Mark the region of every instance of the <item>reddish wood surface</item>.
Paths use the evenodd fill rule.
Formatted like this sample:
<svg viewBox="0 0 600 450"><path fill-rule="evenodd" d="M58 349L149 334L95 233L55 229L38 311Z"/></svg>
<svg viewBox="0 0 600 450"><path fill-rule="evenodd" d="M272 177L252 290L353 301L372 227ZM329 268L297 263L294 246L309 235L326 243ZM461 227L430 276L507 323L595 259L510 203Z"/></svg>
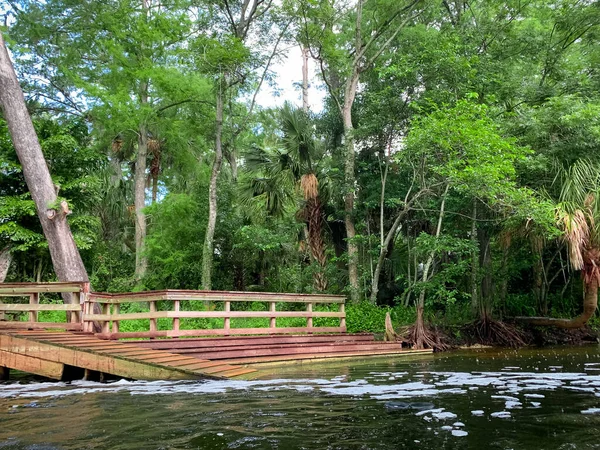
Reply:
<svg viewBox="0 0 600 450"><path fill-rule="evenodd" d="M188 351L184 353L180 351L175 351L179 353L204 359L217 360L248 357L267 356L294 355L303 354L316 355L320 353L343 352L361 352L397 350L402 351L400 344L343 344L341 345L322 345L316 346L312 345L306 346L276 346L253 348L248 349L240 348L228 350L211 351L204 349L197 351Z"/></svg>
<svg viewBox="0 0 600 450"><path fill-rule="evenodd" d="M327 342L347 342L345 341L357 342L361 341L368 342L374 341L374 334L319 334L307 335L257 336L233 337L201 338L177 339L165 339L153 341L128 341L136 346L158 349L177 349L194 348L217 347L223 347L239 345L276 344L293 344Z"/></svg>

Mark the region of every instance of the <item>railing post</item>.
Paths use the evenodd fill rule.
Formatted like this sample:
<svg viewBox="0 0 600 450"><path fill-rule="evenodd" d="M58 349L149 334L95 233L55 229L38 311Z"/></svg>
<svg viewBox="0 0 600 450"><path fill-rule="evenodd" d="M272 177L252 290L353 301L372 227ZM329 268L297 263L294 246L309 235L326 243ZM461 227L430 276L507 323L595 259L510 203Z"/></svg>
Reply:
<svg viewBox="0 0 600 450"><path fill-rule="evenodd" d="M276 328L276 318L275 316L271 316L270 319L270 328ZM270 312L275 313L276 311L276 303L274 302L270 302Z"/></svg>
<svg viewBox="0 0 600 450"><path fill-rule="evenodd" d="M150 332L156 332L157 330L157 319L153 317L150 321L149 328ZM150 312L154 314L157 310L156 305L156 301L152 300L151 302L150 300ZM149 338L154 340L154 337Z"/></svg>
<svg viewBox="0 0 600 450"><path fill-rule="evenodd" d="M307 328L312 328L313 326L313 318L311 317L307 317ZM313 303L307 303L306 310L307 312L312 313L313 311ZM311 332L309 331L308 331L309 333Z"/></svg>
<svg viewBox="0 0 600 450"><path fill-rule="evenodd" d="M177 331L177 333L180 329L180 319L178 316L173 318L173 331ZM180 311L180 300L174 300L174 311L177 313L181 312Z"/></svg>
<svg viewBox="0 0 600 450"><path fill-rule="evenodd" d="M38 305L39 303L39 293L31 293L30 296L30 305ZM38 311L30 311L29 314L29 321L32 322L37 322L38 320Z"/></svg>
<svg viewBox="0 0 600 450"><path fill-rule="evenodd" d="M119 331L119 320L113 320L112 325L112 332L114 333L118 333ZM115 303L113 306L114 310L114 314L117 315L120 313L120 305L119 303Z"/></svg>
<svg viewBox="0 0 600 450"><path fill-rule="evenodd" d="M110 332L110 320L107 320L103 321L102 329L102 333L105 334L109 334ZM104 315L110 315L111 308L110 307L110 303L104 303L102 306L102 311Z"/></svg>
<svg viewBox="0 0 600 450"><path fill-rule="evenodd" d="M79 317L80 312L74 311L69 311L71 312L67 312L67 322L76 323L80 322L80 315ZM75 292L73 292L73 295L76 300L77 301L73 302L81 305L81 295L79 291Z"/></svg>
<svg viewBox="0 0 600 450"><path fill-rule="evenodd" d="M345 333L346 329L346 324L345 307L345 303L340 303L339 306L339 312L344 313L344 315L341 319L340 317L340 326L343 330Z"/></svg>
<svg viewBox="0 0 600 450"><path fill-rule="evenodd" d="M229 330L230 328L230 317L225 317L224 320L224 328L225 330ZM226 313L229 313L231 310L231 302L229 301L225 301L224 304L224 308Z"/></svg>

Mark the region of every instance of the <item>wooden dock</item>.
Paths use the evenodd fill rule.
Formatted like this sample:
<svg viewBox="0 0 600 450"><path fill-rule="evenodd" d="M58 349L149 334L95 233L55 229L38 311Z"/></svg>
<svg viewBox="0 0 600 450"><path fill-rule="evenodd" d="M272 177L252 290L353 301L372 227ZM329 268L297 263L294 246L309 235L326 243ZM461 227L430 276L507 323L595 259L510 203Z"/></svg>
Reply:
<svg viewBox="0 0 600 450"><path fill-rule="evenodd" d="M0 298L29 298L29 303L0 303L0 313L27 314L26 320L0 320L0 377L7 377L11 368L58 380L86 379L101 380L111 377L153 380L172 380L214 378L261 378L267 365L298 363L310 364L318 360L380 356L397 357L431 352L403 349L400 343L375 341L373 334L346 334L344 298L340 296L202 291L164 291L127 294L90 294L86 283L45 283L41 284L0 284ZM72 293L80 303L70 304L40 302L40 293ZM181 322L191 319L222 319L222 328L194 328ZM267 319L268 327L238 328L232 326L232 319ZM38 315L44 311L63 311L69 316L67 322L41 322ZM146 321L148 326L145 331L121 331L120 324L129 321ZM277 318L293 318L305 320L305 326L277 327ZM232 306L242 302L265 305L265 311L255 311ZM313 322L322 318L339 320L339 326L318 326ZM123 312L123 306L136 304L135 310L147 309L143 312ZM296 305L293 310L280 311L281 305ZM329 305L318 310L314 307L318 304ZM303 304L304 310L298 310L298 303Z"/></svg>

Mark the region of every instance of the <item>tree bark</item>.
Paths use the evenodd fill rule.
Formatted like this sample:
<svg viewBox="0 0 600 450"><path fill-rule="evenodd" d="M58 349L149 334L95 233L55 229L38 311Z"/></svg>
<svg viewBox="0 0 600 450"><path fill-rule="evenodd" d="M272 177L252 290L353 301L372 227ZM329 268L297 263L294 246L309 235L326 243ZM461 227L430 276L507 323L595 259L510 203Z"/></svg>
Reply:
<svg viewBox="0 0 600 450"><path fill-rule="evenodd" d="M355 67L351 76L348 80L345 90L344 104L342 110L342 114L345 137L345 161L344 172L345 189L344 200L344 218L347 238L348 258L348 267L350 291L350 295L352 303L358 303L361 297L358 276L358 247L355 241L356 234L354 222L355 171L355 151L354 128L352 122L352 116L351 112L359 80L359 75L358 68Z"/></svg>
<svg viewBox="0 0 600 450"><path fill-rule="evenodd" d="M147 259L144 253L144 246L147 228L146 217L144 212L146 196L146 185L147 143L148 142L146 125L140 124L138 131L138 149L135 168L134 179L134 191L135 223L136 261L135 278L139 280L145 275L147 267ZM143 103L147 102L147 83L142 90L141 98Z"/></svg>
<svg viewBox="0 0 600 450"><path fill-rule="evenodd" d="M215 155L212 168L209 189L209 214L203 250L202 271L202 288L206 290L211 290L212 286L212 270L214 254L214 238L217 214L217 182L221 169L223 157L222 144L223 112L223 96L220 86L218 86L216 97L216 118L215 141Z"/></svg>
<svg viewBox="0 0 600 450"><path fill-rule="evenodd" d="M26 106L25 100L1 34L0 35L0 102L23 173L27 185L36 206L36 210L45 236L48 242L49 249L55 272L60 281L77 281L88 282L88 276L73 237L66 217L70 212L66 201L59 202L46 162ZM66 302L73 302L73 297L69 295L64 297Z"/></svg>
<svg viewBox="0 0 600 450"><path fill-rule="evenodd" d="M473 199L472 215L473 214L471 225L471 243L473 246L471 266L471 309L473 314L477 314L479 303L478 293L479 289L478 283L479 263L479 252L477 249L478 244L477 227L477 199Z"/></svg>
<svg viewBox="0 0 600 450"><path fill-rule="evenodd" d="M302 84L302 96L303 110L306 114L309 112L308 93L308 57L309 49L303 46L302 51L303 62L302 71L303 78L302 79L303 83Z"/></svg>
<svg viewBox="0 0 600 450"><path fill-rule="evenodd" d="M584 327L594 314L597 308L598 300L598 288L599 284L598 279L595 275L585 286L585 292L583 306L583 312L575 318L571 319L560 319L540 317L515 317L516 320L533 325L542 326L554 326L560 328L574 329Z"/></svg>
<svg viewBox="0 0 600 450"><path fill-rule="evenodd" d="M322 206L319 197L307 199L308 235L308 242L312 257L317 262L319 269L315 272L313 281L315 289L319 292L324 292L327 288L327 280L325 272L327 259L326 258L325 246L322 235L323 223Z"/></svg>
<svg viewBox="0 0 600 450"><path fill-rule="evenodd" d="M8 246L1 250L0 251L0 283L4 282L8 273L9 268L12 261L12 255L10 246Z"/></svg>

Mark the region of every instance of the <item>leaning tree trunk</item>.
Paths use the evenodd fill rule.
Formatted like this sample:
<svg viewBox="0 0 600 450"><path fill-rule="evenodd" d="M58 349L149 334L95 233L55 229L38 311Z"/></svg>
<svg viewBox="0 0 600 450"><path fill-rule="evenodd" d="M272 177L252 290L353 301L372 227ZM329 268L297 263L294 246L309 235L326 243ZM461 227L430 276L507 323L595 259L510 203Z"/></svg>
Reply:
<svg viewBox="0 0 600 450"><path fill-rule="evenodd" d="M574 329L584 327L593 316L597 308L598 300L598 292L599 282L597 276L592 276L585 284L585 291L583 305L583 312L578 316L572 319L560 319L540 317L518 317L515 319L532 325L543 326L554 326L560 328Z"/></svg>
<svg viewBox="0 0 600 450"><path fill-rule="evenodd" d="M223 116L223 94L220 87L217 87L216 106L215 153L209 187L209 209L208 220L203 250L202 269L202 288L206 290L211 290L212 286L212 271L214 252L214 238L217 214L217 182L221 169L223 157L222 140Z"/></svg>
<svg viewBox="0 0 600 450"><path fill-rule="evenodd" d="M88 276L75 243L66 217L70 212L66 201L58 202L56 188L53 183L30 117L26 107L25 100L2 37L0 33L0 101L17 155L22 167L24 177L32 198L35 203L38 216L45 236L47 240L55 272L60 281L88 281ZM65 301L72 303L73 299L70 295L65 297Z"/></svg>

